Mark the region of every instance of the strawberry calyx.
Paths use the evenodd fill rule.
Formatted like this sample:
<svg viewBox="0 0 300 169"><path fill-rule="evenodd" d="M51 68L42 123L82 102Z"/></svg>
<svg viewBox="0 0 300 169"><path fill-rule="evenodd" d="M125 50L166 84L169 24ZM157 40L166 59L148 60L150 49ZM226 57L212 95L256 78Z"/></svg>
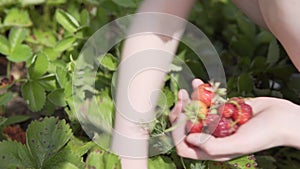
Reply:
<svg viewBox="0 0 300 169"><path fill-rule="evenodd" d="M192 101L186 106L185 106L184 110L187 117L187 119L192 120L190 121L196 122L200 119L202 119L202 120L206 118L207 112L207 107L204 106L201 101L195 100L193 101Z"/></svg>

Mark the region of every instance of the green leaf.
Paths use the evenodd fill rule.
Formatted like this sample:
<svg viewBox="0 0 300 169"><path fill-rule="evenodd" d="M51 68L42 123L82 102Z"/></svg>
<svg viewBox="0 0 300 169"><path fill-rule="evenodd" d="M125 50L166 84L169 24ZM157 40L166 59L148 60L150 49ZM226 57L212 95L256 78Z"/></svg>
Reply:
<svg viewBox="0 0 300 169"><path fill-rule="evenodd" d="M300 93L300 84L299 86L300 82L300 76L295 76L294 78L293 76L287 85L288 85L288 88L298 91L297 93Z"/></svg>
<svg viewBox="0 0 300 169"><path fill-rule="evenodd" d="M274 65L279 59L280 57L279 46L276 39L274 38L269 45L268 53L267 58L267 63L271 64L269 65Z"/></svg>
<svg viewBox="0 0 300 169"><path fill-rule="evenodd" d="M88 109L88 111L92 117L94 116L93 122L96 124L97 121L101 121L103 126L105 124L111 127L112 127L113 123L114 111L114 104L109 94L108 90L104 90L96 97L92 100L92 104L91 105ZM101 104L98 103L100 102Z"/></svg>
<svg viewBox="0 0 300 169"><path fill-rule="evenodd" d="M175 163L168 157L160 156L156 156L158 157L150 158L148 161L148 168L151 169L172 169L176 168Z"/></svg>
<svg viewBox="0 0 300 169"><path fill-rule="evenodd" d="M238 78L238 91L241 92L251 92L253 88L253 81L250 75L246 73L241 74Z"/></svg>
<svg viewBox="0 0 300 169"><path fill-rule="evenodd" d="M283 98L283 94L279 91L272 90L270 94L272 97Z"/></svg>
<svg viewBox="0 0 300 169"><path fill-rule="evenodd" d="M57 88L56 80L54 79L46 79L48 78L44 79L43 77L39 77L41 78L38 78L38 82L45 90L45 91L49 92L50 91L56 90Z"/></svg>
<svg viewBox="0 0 300 169"><path fill-rule="evenodd" d="M43 52L47 57L50 61L54 61L55 60L60 56L60 52L55 50L54 48L44 48Z"/></svg>
<svg viewBox="0 0 300 169"><path fill-rule="evenodd" d="M268 73L271 73L273 77L282 79L284 81L288 81L293 73L294 72L294 68L291 66L286 64L284 65L279 65L271 67L270 68L268 71Z"/></svg>
<svg viewBox="0 0 300 169"><path fill-rule="evenodd" d="M72 151L80 156L82 156L86 154L90 149L96 145L95 142L91 141L89 142L85 142L76 137L72 137L69 142L68 145L68 147L69 145Z"/></svg>
<svg viewBox="0 0 300 169"><path fill-rule="evenodd" d="M56 70L56 78L61 88L66 88L67 84L70 83L70 82L67 70L66 69L61 67L57 67Z"/></svg>
<svg viewBox="0 0 300 169"><path fill-rule="evenodd" d="M255 57L250 66L252 71L255 72L260 72L258 73L262 72L265 72L266 70L267 65L266 62L266 58L264 57L257 56L259 57Z"/></svg>
<svg viewBox="0 0 300 169"><path fill-rule="evenodd" d="M55 46L57 40L56 39L52 31L50 30L43 30L35 29L34 31L34 35L37 40L39 43L49 47L51 47Z"/></svg>
<svg viewBox="0 0 300 169"><path fill-rule="evenodd" d="M115 71L117 69L118 61L112 54L105 54L104 56L100 57L99 61L102 66L111 71Z"/></svg>
<svg viewBox="0 0 300 169"><path fill-rule="evenodd" d="M35 5L37 5L45 2L47 0L22 0L20 1L22 5L22 6Z"/></svg>
<svg viewBox="0 0 300 169"><path fill-rule="evenodd" d="M41 113L41 115L49 116L54 114L54 113L56 109L56 105L55 105L51 102L48 100L47 100L43 109L40 113Z"/></svg>
<svg viewBox="0 0 300 169"><path fill-rule="evenodd" d="M59 5L67 2L65 1L67 0L47 0L47 5Z"/></svg>
<svg viewBox="0 0 300 169"><path fill-rule="evenodd" d="M118 5L119 5L123 7L134 7L132 8L137 7L137 5L134 0L111 0Z"/></svg>
<svg viewBox="0 0 300 169"><path fill-rule="evenodd" d="M0 127L2 127L2 126L7 120L7 118L0 116Z"/></svg>
<svg viewBox="0 0 300 169"><path fill-rule="evenodd" d="M13 97L13 94L10 92L6 92L8 93L0 94L0 106L6 105Z"/></svg>
<svg viewBox="0 0 300 169"><path fill-rule="evenodd" d="M30 116L26 115L13 115L15 116L11 116L7 118L7 119L3 125L4 126L8 126L14 124L21 123L28 120L29 118L30 120Z"/></svg>
<svg viewBox="0 0 300 169"><path fill-rule="evenodd" d="M276 159L271 156L256 156L256 160L259 165L260 168L265 169L272 169L276 168L275 163L276 163Z"/></svg>
<svg viewBox="0 0 300 169"><path fill-rule="evenodd" d="M255 95L258 96L266 96L270 95L271 91L270 89L264 89L254 88Z"/></svg>
<svg viewBox="0 0 300 169"><path fill-rule="evenodd" d="M66 106L66 104L64 96L64 89L58 89L52 92L48 95L48 99L54 104L57 106Z"/></svg>
<svg viewBox="0 0 300 169"><path fill-rule="evenodd" d="M237 15L240 17L237 17L237 21L239 28L242 32L244 34L248 37L251 38L253 38L255 34L255 25L247 18L241 15Z"/></svg>
<svg viewBox="0 0 300 169"><path fill-rule="evenodd" d="M73 164L69 162L61 162L63 163L56 164L55 163L53 167L50 168L53 169L80 169L78 167Z"/></svg>
<svg viewBox="0 0 300 169"><path fill-rule="evenodd" d="M10 52L10 46L9 41L6 39L7 38L2 35L0 35L0 53L2 53L4 55L8 55Z"/></svg>
<svg viewBox="0 0 300 169"><path fill-rule="evenodd" d="M255 39L257 47L258 46L262 44L269 44L274 38L274 36L268 31L261 31L256 37Z"/></svg>
<svg viewBox="0 0 300 169"><path fill-rule="evenodd" d="M34 164L32 163L32 159L30 153L26 148L26 146L21 144L21 143L9 141L2 141L4 142L0 142L0 168L3 169L9 169L18 168L22 169L29 168L34 168Z"/></svg>
<svg viewBox="0 0 300 169"><path fill-rule="evenodd" d="M1 0L0 3L1 8L3 6L5 6L17 3L17 0Z"/></svg>
<svg viewBox="0 0 300 169"><path fill-rule="evenodd" d="M90 24L90 16L88 10L84 9L83 11L82 9L80 16L81 26L89 26Z"/></svg>
<svg viewBox="0 0 300 169"><path fill-rule="evenodd" d="M58 121L56 118L52 117L48 118L46 118L41 121L35 121L31 123L28 127L26 134L27 138L27 145L32 155L36 162L37 166L37 168L43 168L45 161L53 156L68 142L72 135L72 132L69 126L69 125L66 124L65 120Z"/></svg>
<svg viewBox="0 0 300 169"><path fill-rule="evenodd" d="M26 45L22 44L21 45L17 45L10 55L6 57L8 58L7 59L13 62L21 62L26 61L30 58L31 58L32 55L32 51L30 47Z"/></svg>
<svg viewBox="0 0 300 169"><path fill-rule="evenodd" d="M45 91L44 88L42 88L38 82L34 81L28 81L30 82L26 82L22 87L22 93L23 97L29 105L30 110L34 111L35 112L40 111L43 107L45 103L46 99Z"/></svg>
<svg viewBox="0 0 300 169"><path fill-rule="evenodd" d="M232 166L229 164L227 163L229 162L222 162L208 161L208 168L211 169L245 169L243 168L236 168Z"/></svg>
<svg viewBox="0 0 300 169"><path fill-rule="evenodd" d="M252 57L255 49L255 46L252 40L248 37L245 35L238 35L238 40L233 40L229 43L232 43L230 44L230 48L234 49L237 54L241 56L243 56Z"/></svg>
<svg viewBox="0 0 300 169"><path fill-rule="evenodd" d="M59 167L67 165L66 166L74 167L75 166L81 169L83 166L84 165L82 157L75 152L70 145L70 142L57 153L52 157L46 160L44 165L43 168L44 169L60 169Z"/></svg>
<svg viewBox="0 0 300 169"><path fill-rule="evenodd" d="M243 168L252 169L256 169L257 165L256 160L254 156L255 155L245 155L247 156L238 157L240 158L233 159L227 162L227 163L236 168L240 168L245 169Z"/></svg>
<svg viewBox="0 0 300 169"><path fill-rule="evenodd" d="M204 162L203 161L199 161L195 163L191 163L190 165L190 169L206 169L206 165L202 163ZM214 168L210 168L208 169L212 169Z"/></svg>
<svg viewBox="0 0 300 169"><path fill-rule="evenodd" d="M104 150L99 150L97 149L95 150L89 154L86 161L86 165L85 169L91 169L89 168L98 169L121 169L120 159L115 155L110 153L105 152Z"/></svg>
<svg viewBox="0 0 300 169"><path fill-rule="evenodd" d="M24 27L28 27L32 25L32 22L30 18L27 10L23 10L15 8L12 8L7 14L4 20L4 26L15 26Z"/></svg>
<svg viewBox="0 0 300 169"><path fill-rule="evenodd" d="M23 28L12 28L10 31L9 35L9 39L11 50L12 51L13 51L15 47L21 44L26 37L27 35L26 30Z"/></svg>
<svg viewBox="0 0 300 169"><path fill-rule="evenodd" d="M47 56L43 53L38 53L40 54L36 55L34 63L31 65L28 71L29 71L30 78L32 79L36 79L42 76L43 75L47 72L48 65L48 61Z"/></svg>
<svg viewBox="0 0 300 169"><path fill-rule="evenodd" d="M60 9L58 9L57 11L56 9L55 17L58 23L63 26L66 30L72 33L76 32L79 27L80 26L78 22L73 16L66 12Z"/></svg>
<svg viewBox="0 0 300 169"><path fill-rule="evenodd" d="M162 108L169 108L173 105L175 100L175 96L171 90L169 88L165 87L162 92L163 93L160 93L157 103L159 107L160 106Z"/></svg>
<svg viewBox="0 0 300 169"><path fill-rule="evenodd" d="M58 51L62 52L73 46L73 44L76 40L76 38L74 37L69 37L65 38L58 42L55 47L55 50Z"/></svg>

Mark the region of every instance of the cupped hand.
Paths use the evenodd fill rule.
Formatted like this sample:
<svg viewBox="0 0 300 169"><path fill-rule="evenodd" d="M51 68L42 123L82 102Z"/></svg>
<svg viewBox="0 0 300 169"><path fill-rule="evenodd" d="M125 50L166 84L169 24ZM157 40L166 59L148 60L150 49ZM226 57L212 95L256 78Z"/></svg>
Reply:
<svg viewBox="0 0 300 169"><path fill-rule="evenodd" d="M256 152L278 146L292 146L300 149L300 135L297 130L300 128L300 106L286 100L268 97L259 97L246 100L247 104L251 105L254 114L253 118L239 128L233 135L222 138L216 138L211 135L202 133L190 134L187 135L185 129L185 125L178 125L177 129L173 131L172 136L176 145L177 153L181 156L193 159L206 160L225 161L242 155ZM178 101L174 107L170 114L170 120L173 125L187 121L183 111L185 105L187 105L190 101L188 93L184 90L180 90L178 97ZM200 79L195 79L192 84L195 90L199 85L203 83ZM197 92L193 92L192 98L197 98Z"/></svg>

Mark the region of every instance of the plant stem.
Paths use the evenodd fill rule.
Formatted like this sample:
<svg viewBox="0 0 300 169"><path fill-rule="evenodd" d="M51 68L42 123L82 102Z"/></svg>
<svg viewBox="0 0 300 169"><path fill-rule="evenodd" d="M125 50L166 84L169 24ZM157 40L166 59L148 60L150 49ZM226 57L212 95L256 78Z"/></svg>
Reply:
<svg viewBox="0 0 300 169"><path fill-rule="evenodd" d="M26 82L28 80L26 79L18 79L14 81L16 82L14 83L21 82Z"/></svg>
<svg viewBox="0 0 300 169"><path fill-rule="evenodd" d="M170 132L174 130L178 127L184 124L185 124L186 120L185 120L181 121L181 122L176 124L169 128L163 131L166 133L166 132Z"/></svg>
<svg viewBox="0 0 300 169"><path fill-rule="evenodd" d="M49 6L48 5L44 5L43 7L43 11L44 15L43 14L44 21L48 22L49 20L50 22L50 13Z"/></svg>
<svg viewBox="0 0 300 169"><path fill-rule="evenodd" d="M7 63L7 69L6 74L8 78L10 78L11 70L11 62L9 60Z"/></svg>
<svg viewBox="0 0 300 169"><path fill-rule="evenodd" d="M187 169L182 156L181 158L180 156L180 160L182 165L184 169Z"/></svg>

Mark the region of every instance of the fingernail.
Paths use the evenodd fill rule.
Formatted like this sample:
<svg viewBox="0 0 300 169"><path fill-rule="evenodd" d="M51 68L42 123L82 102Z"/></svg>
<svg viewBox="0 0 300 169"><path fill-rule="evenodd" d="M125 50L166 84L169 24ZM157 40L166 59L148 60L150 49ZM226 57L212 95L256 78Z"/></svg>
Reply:
<svg viewBox="0 0 300 169"><path fill-rule="evenodd" d="M192 81L192 85L194 89L195 88L202 84L203 82L203 81L199 79L195 79Z"/></svg>

